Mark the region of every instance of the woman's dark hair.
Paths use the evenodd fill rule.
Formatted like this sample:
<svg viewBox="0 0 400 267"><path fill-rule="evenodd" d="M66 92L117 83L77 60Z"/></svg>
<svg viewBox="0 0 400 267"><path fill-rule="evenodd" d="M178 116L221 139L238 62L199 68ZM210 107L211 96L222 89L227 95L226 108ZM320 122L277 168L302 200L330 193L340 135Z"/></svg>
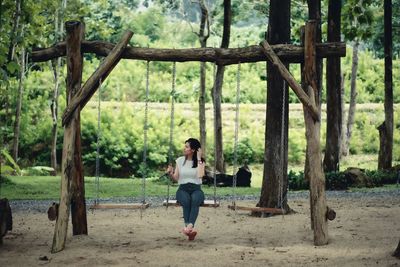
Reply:
<svg viewBox="0 0 400 267"><path fill-rule="evenodd" d="M192 168L197 168L198 164L197 153L198 149L201 148L201 144L200 144L199 140L198 140L194 138L190 138L186 140L185 143L188 143L191 149L195 150L194 154L193 155L193 163ZM201 159L204 163L204 159L202 158Z"/></svg>

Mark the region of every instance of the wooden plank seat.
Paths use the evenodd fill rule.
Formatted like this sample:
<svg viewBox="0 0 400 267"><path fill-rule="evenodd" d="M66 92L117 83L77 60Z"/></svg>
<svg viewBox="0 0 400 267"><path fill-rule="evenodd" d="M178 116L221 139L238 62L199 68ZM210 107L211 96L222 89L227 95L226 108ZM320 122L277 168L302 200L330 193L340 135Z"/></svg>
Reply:
<svg viewBox="0 0 400 267"><path fill-rule="evenodd" d="M220 203L218 201L214 202L214 200L205 200L201 206L202 207L219 207L220 205ZM176 201L178 200L168 200L168 206L180 206L179 202ZM163 206L167 206L167 200L164 200L163 202Z"/></svg>
<svg viewBox="0 0 400 267"><path fill-rule="evenodd" d="M150 203L106 203L104 204L95 204L90 206L90 209L147 209L150 205Z"/></svg>
<svg viewBox="0 0 400 267"><path fill-rule="evenodd" d="M228 205L228 208L232 210L242 210L246 211L259 212L275 214L284 214L283 210L281 209L275 208L257 207L249 207L234 205Z"/></svg>

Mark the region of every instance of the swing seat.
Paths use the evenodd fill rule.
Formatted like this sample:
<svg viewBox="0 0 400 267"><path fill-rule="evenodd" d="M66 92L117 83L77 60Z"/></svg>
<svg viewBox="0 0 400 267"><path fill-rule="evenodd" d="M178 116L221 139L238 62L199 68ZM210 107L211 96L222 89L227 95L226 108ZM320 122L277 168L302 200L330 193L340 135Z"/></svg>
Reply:
<svg viewBox="0 0 400 267"><path fill-rule="evenodd" d="M275 208L257 207L249 207L234 205L228 205L228 208L232 210L242 210L254 212L258 212L276 214L284 214L285 212L281 209Z"/></svg>
<svg viewBox="0 0 400 267"><path fill-rule="evenodd" d="M203 204L199 205L202 207L219 207L220 205L220 204L217 200L216 202L213 200L204 200ZM168 200L168 204L166 199L163 202L163 206L177 206L175 207L181 206L177 200Z"/></svg>
<svg viewBox="0 0 400 267"><path fill-rule="evenodd" d="M150 203L108 203L106 204L95 204L90 206L90 209L147 209L150 205Z"/></svg>

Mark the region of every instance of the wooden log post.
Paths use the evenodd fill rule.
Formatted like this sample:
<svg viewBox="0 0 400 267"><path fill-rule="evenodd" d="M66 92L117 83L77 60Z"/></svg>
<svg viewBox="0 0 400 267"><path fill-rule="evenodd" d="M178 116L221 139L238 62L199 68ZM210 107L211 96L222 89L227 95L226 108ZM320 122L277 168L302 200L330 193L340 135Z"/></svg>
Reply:
<svg viewBox="0 0 400 267"><path fill-rule="evenodd" d="M308 171L310 182L311 213L313 217L312 219L314 235L314 244L318 246L327 244L328 242L327 208L325 190L325 177L322 166L322 159L320 145L320 120L315 120L309 109L304 106L304 116L306 128L307 149L306 153L307 161L309 165ZM304 53L305 57L304 64L304 75L306 88L304 88L313 104L313 106L320 107L319 96L321 90L318 86L317 78L316 57L316 21L312 20L306 23L305 32L305 49ZM318 112L318 116L320 116L320 109Z"/></svg>
<svg viewBox="0 0 400 267"><path fill-rule="evenodd" d="M104 59L96 70L89 78L85 83L82 88L74 97L70 102L67 107L63 114L62 119L62 124L65 125L67 124L75 110L78 108L82 109L90 99L100 85L100 83L104 81L112 70L118 63L121 58L121 56L133 34L131 31L127 31L123 36L118 44L114 48L106 58Z"/></svg>
<svg viewBox="0 0 400 267"><path fill-rule="evenodd" d="M75 174L76 168L75 163L76 137L79 120L79 110L77 110L72 114L70 122L64 126L64 134L61 171L61 194L59 207L59 211L55 227L51 252L54 253L58 252L64 249L66 239L69 217L71 196L70 189L71 182ZM73 94L79 90L81 83L82 64L81 47L81 43L83 36L84 25L77 21L65 22L67 32L66 41L67 67L67 76L66 80L67 94L67 102L71 101Z"/></svg>
<svg viewBox="0 0 400 267"><path fill-rule="evenodd" d="M393 253L392 255L397 258L400 259L400 239L396 249Z"/></svg>
<svg viewBox="0 0 400 267"><path fill-rule="evenodd" d="M71 184L70 186L71 206L71 211L72 231L74 235L88 234L86 209L85 194L85 189L83 172L83 168L81 148L81 138L80 115L80 109L77 109L74 120L76 120L75 125L76 124L74 161ZM78 93L81 86L83 66L83 54L81 50L78 46L78 44L71 44L77 48L80 51L75 50L67 52L67 65L72 63L71 67L67 66L67 84L66 88L67 98L67 105L76 94ZM76 21L71 21L66 23L66 25L77 23L76 28L77 26L80 35L79 40L70 39L67 41L77 41L80 45L84 39L85 31L85 26L83 23Z"/></svg>

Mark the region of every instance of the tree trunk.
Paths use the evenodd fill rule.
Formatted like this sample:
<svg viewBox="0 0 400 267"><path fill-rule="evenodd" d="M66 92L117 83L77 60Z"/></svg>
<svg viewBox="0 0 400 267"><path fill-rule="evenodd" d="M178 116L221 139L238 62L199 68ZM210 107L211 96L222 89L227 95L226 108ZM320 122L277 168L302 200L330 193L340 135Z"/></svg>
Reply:
<svg viewBox="0 0 400 267"><path fill-rule="evenodd" d="M308 171L310 186L310 195L312 223L312 228L314 231L314 245L324 245L328 243L328 231L326 214L328 209L327 208L325 192L325 177L322 166L320 143L320 121L313 119L308 110L304 108L304 116L306 127L307 148L306 155L308 159L307 163L309 164ZM318 87L317 74L317 69L315 53L315 41L317 34L317 26L318 22L314 21L310 21L306 23L305 34L305 58L304 75L306 88L305 89L309 95L315 102L316 106L320 106L319 99L321 88Z"/></svg>
<svg viewBox="0 0 400 267"><path fill-rule="evenodd" d="M383 170L391 168L392 162L393 140L393 90L392 67L392 0L384 0L384 40L385 62L385 99L384 103L385 113L385 121L383 125L384 131L379 130L379 134L383 133L385 137L380 138L381 142L380 147L378 163L378 169Z"/></svg>
<svg viewBox="0 0 400 267"><path fill-rule="evenodd" d="M213 88L214 119L214 124L215 156L214 156L216 171L224 173L226 172L226 169L223 152L223 138L222 129L221 104L222 90L224 75L225 66L221 65L217 65L217 71ZM228 48L229 46L230 35L231 19L232 15L231 6L231 0L224 0L224 22L222 39L221 48Z"/></svg>
<svg viewBox="0 0 400 267"><path fill-rule="evenodd" d="M61 173L61 197L59 207L59 212L55 227L55 229L51 253L55 253L64 249L66 239L69 217L69 213L71 201L71 183L77 184L76 182L77 176L76 171L79 167L75 166L77 161L76 152L77 134L79 129L79 115L80 109L74 111L72 118L66 125L64 128L64 136ZM69 103L76 92L80 89L82 76L82 61L81 44L84 34L84 25L81 23L76 21L66 22L66 28L67 34L66 38L67 48L67 76L66 80L67 86L67 102ZM77 216L75 211L73 216ZM81 154L78 150L77 154ZM86 222L86 218L83 218Z"/></svg>
<svg viewBox="0 0 400 267"><path fill-rule="evenodd" d="M260 199L257 205L259 207L281 208L287 211L290 209L287 202L287 188L288 138L288 86L276 68L269 62L267 62L267 85L265 143L264 161L263 180ZM268 33L267 39L270 44L286 43L290 42L290 0L275 0L270 2ZM288 63L284 67L289 68Z"/></svg>
<svg viewBox="0 0 400 267"><path fill-rule="evenodd" d="M400 240L396 249L392 255L395 257L400 259Z"/></svg>
<svg viewBox="0 0 400 267"><path fill-rule="evenodd" d="M325 172L335 172L339 171L339 159L342 124L341 78L341 57L332 58L327 59L326 73L327 101L327 122L325 154L323 164ZM341 1L330 0L328 10L328 41L340 41L341 13Z"/></svg>
<svg viewBox="0 0 400 267"><path fill-rule="evenodd" d="M353 48L352 65L351 84L350 101L349 106L347 123L346 132L344 139L342 150L342 152L343 156L347 156L349 153L350 141L352 133L352 129L354 122L356 107L357 90L356 83L357 79L358 63L358 51L359 43L360 42L356 41Z"/></svg>
<svg viewBox="0 0 400 267"><path fill-rule="evenodd" d="M205 107L206 99L206 63L201 61L200 66L200 81L199 104L199 122L200 136L200 140L202 147L203 152L203 156L206 160L206 147L207 149L206 143L207 139L206 120L206 111ZM202 48L205 48L207 44L207 40L210 32L209 29L210 26L209 23L208 11L206 6L204 0L200 0L198 4L199 4L201 12L201 17L200 30L198 35L200 43ZM204 32L207 26L207 33Z"/></svg>
<svg viewBox="0 0 400 267"><path fill-rule="evenodd" d="M322 39L321 22L321 0L307 0L308 8L309 12L308 13L309 20L314 20L317 22L316 37L316 43L321 43ZM319 90L316 93L319 95L316 95L317 99L316 103L318 103L318 109L321 110L321 105L322 83L322 68L323 70L322 58L316 58L316 75L315 79ZM308 157L306 153L305 179L309 181L311 180L310 176L310 172L309 167L310 165ZM311 229L313 229L314 224L313 220L314 216L312 208L310 209L311 217L310 215L311 221ZM312 205L312 200L310 195L310 208ZM306 146L306 151L308 151L308 142ZM304 52L304 57L306 57L305 50ZM305 87L305 91L307 92L307 87Z"/></svg>
<svg viewBox="0 0 400 267"><path fill-rule="evenodd" d="M18 88L18 95L16 109L14 125L14 129L13 150L13 158L16 163L18 159L19 144L20 130L20 128L21 110L23 97L24 84L25 66L25 48L23 47L21 48L20 63L19 81Z"/></svg>
<svg viewBox="0 0 400 267"><path fill-rule="evenodd" d="M342 71L341 76L341 87L340 85L341 91L341 97L342 115L342 126L341 135L340 140L341 138L340 145L341 145L340 148L339 157L341 158L344 156L343 153L345 139L346 133L346 119L345 121L346 115L346 111L344 98L345 94L344 83L345 77Z"/></svg>
<svg viewBox="0 0 400 267"><path fill-rule="evenodd" d="M14 16L13 27L11 32L10 41L8 52L8 56L7 57L8 61L12 61L14 59L15 49L17 41L16 42L18 31L20 18L21 16L21 0L17 0L15 1L16 5L16 8Z"/></svg>
<svg viewBox="0 0 400 267"><path fill-rule="evenodd" d="M53 59L52 64L54 79L54 89L52 101L50 106L51 110L52 120L51 146L51 166L53 169L52 175L56 176L57 170L57 155L56 151L57 147L57 137L58 115L58 107L59 85L59 76L58 78L59 73L58 71L61 66L58 62L62 59L60 58L58 59L57 60L57 64Z"/></svg>

